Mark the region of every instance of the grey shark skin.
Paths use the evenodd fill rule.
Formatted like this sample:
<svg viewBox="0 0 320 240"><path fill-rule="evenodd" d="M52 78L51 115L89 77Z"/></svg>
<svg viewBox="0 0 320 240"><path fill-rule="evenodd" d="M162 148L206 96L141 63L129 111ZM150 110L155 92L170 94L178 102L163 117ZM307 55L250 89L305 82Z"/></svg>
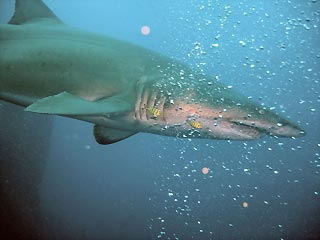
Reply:
<svg viewBox="0 0 320 240"><path fill-rule="evenodd" d="M119 141L139 132L145 132L176 137L243 140L256 139L262 134L266 134L279 137L298 137L304 135L304 131L290 121L251 101L211 78L202 74L179 62L133 44L77 29L66 25L40 0L17 0L15 14L9 23L0 25L0 99L26 107L26 111L48 114L55 114L90 122L95 124L94 131L97 142L101 144L108 144Z"/></svg>

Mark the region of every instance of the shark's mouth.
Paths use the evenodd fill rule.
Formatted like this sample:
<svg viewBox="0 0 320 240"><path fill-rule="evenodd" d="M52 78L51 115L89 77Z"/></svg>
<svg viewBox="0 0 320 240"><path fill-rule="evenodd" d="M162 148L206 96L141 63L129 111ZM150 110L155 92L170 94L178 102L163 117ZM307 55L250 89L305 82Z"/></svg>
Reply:
<svg viewBox="0 0 320 240"><path fill-rule="evenodd" d="M219 122L219 124L216 124L214 128L212 130L212 134L215 136L213 137L219 139L240 140L252 140L260 138L261 130L256 127L252 126L249 126L240 122L224 120Z"/></svg>
<svg viewBox="0 0 320 240"><path fill-rule="evenodd" d="M251 139L257 139L260 137L261 133L265 133L262 130L256 127L251 125L247 125L240 122L231 122L232 127L238 134L241 140L242 139L246 138Z"/></svg>

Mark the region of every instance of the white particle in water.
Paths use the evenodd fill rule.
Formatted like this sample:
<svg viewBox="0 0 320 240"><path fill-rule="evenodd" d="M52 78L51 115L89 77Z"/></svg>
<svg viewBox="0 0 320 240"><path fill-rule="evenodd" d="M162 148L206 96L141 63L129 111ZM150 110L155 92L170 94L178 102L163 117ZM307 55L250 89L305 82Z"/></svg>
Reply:
<svg viewBox="0 0 320 240"><path fill-rule="evenodd" d="M241 41L240 39L239 44L244 47L246 44L242 39Z"/></svg>
<svg viewBox="0 0 320 240"><path fill-rule="evenodd" d="M310 30L310 28L307 24L303 24L303 26L306 30Z"/></svg>

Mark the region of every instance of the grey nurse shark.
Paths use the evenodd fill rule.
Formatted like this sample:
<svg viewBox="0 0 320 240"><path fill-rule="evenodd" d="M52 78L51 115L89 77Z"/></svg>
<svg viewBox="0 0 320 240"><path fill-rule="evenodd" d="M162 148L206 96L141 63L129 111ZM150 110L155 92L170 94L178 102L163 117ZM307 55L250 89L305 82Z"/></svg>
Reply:
<svg viewBox="0 0 320 240"><path fill-rule="evenodd" d="M304 131L295 124L241 95L212 78L192 69L191 67L152 51L127 42L73 28L65 24L40 0L16 0L15 13L9 23L0 25L0 99L25 107L26 111L37 113L59 115L81 120L95 124L94 133L97 143L108 144L119 141L139 132L143 132L176 137L239 140L257 139L263 134L279 137L298 137L304 135Z"/></svg>

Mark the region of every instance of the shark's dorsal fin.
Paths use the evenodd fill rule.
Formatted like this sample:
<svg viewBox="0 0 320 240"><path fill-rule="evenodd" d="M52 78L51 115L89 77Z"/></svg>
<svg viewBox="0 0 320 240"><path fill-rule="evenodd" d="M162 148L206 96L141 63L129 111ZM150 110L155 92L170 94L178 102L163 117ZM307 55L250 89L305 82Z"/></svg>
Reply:
<svg viewBox="0 0 320 240"><path fill-rule="evenodd" d="M62 22L41 0L16 0L15 5L15 12L13 16L9 22L9 24L12 24L19 25L31 22L40 20L44 20L44 19L53 21L57 23L62 23Z"/></svg>
<svg viewBox="0 0 320 240"><path fill-rule="evenodd" d="M118 142L131 136L137 133L138 132L133 132L115 129L112 129L104 127L99 125L95 125L94 128L94 135L97 142L98 143L104 145L112 144L113 143Z"/></svg>

